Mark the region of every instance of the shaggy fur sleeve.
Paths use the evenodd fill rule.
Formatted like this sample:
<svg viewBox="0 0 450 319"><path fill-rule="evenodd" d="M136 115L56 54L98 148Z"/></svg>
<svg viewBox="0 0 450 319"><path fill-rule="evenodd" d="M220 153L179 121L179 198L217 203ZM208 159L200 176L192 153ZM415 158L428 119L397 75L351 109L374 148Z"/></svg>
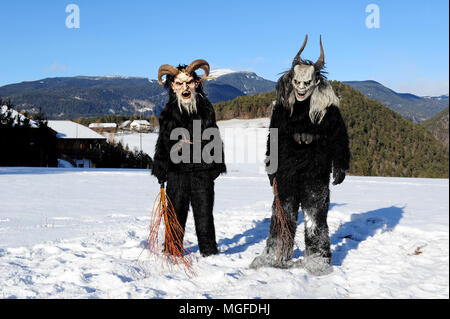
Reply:
<svg viewBox="0 0 450 319"><path fill-rule="evenodd" d="M329 107L325 120L328 122L329 128L327 136L328 137L330 152L333 162L333 170L338 169L349 170L350 156L349 140L346 125L339 110L336 106L333 105Z"/></svg>
<svg viewBox="0 0 450 319"><path fill-rule="evenodd" d="M169 147L171 127L170 126L167 112L163 111L159 118L159 134L156 145L155 150L154 158L153 162L152 175L156 176L160 183L167 181L167 173L169 164L170 156L170 151Z"/></svg>
<svg viewBox="0 0 450 319"><path fill-rule="evenodd" d="M213 106L208 101L207 105L208 115L206 116L205 127L206 128L215 128L215 129L219 130L216 120L215 113ZM226 173L227 169L226 169L224 153L224 146L219 132L220 142L221 144L222 142L222 154L221 159L223 160L219 163L213 162L214 168L213 172L214 178L216 178L221 174L222 174Z"/></svg>
<svg viewBox="0 0 450 319"><path fill-rule="evenodd" d="M284 125L286 124L286 114L284 107L278 104L276 104L273 108L270 122L269 129L279 129L280 128ZM270 167L270 152L271 154L270 146L271 142L270 144L271 135L270 130L269 131L266 147L266 158L265 162L266 168ZM273 177L274 179L276 173L274 172L267 172L268 174L269 179L271 186L273 183ZM277 132L280 133L280 130Z"/></svg>

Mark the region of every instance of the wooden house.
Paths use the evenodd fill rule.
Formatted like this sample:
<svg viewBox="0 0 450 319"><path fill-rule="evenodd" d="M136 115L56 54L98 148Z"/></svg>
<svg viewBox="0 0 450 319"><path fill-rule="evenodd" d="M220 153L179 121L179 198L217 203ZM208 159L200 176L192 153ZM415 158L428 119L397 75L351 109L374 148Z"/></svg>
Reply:
<svg viewBox="0 0 450 319"><path fill-rule="evenodd" d="M107 139L93 130L80 124L70 121L48 121L48 126L57 132L56 137L58 138L57 145L58 158L60 158L71 163L74 167L96 167L96 163L101 160L101 148Z"/></svg>

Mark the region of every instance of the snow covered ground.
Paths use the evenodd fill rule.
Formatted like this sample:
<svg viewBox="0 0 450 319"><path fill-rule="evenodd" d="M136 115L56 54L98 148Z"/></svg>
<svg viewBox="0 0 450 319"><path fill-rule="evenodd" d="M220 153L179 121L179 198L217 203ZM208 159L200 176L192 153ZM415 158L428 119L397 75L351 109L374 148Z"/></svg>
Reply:
<svg viewBox="0 0 450 319"><path fill-rule="evenodd" d="M185 244L192 252L196 276L189 277L182 270L163 267L160 260L144 251L153 201L158 192L158 182L145 170L50 168L0 168L0 298L449 298L449 179L382 178L349 176L340 186L332 186L329 221L334 273L323 277L310 276L302 269L285 270L268 268L249 270L249 263L262 252L268 232L271 212L272 192L266 176L260 168L260 163L252 160L254 152L258 160L264 150L267 119L249 121L229 121L219 123L224 137L229 173L216 180L215 223L220 255L204 258L200 257L191 212L187 224ZM294 257L299 259L304 254L303 219L300 213ZM244 161L236 157L242 147L255 147ZM144 137L152 156L156 133ZM127 137L128 143L139 140L139 135ZM236 134L225 131L226 127L234 129Z"/></svg>

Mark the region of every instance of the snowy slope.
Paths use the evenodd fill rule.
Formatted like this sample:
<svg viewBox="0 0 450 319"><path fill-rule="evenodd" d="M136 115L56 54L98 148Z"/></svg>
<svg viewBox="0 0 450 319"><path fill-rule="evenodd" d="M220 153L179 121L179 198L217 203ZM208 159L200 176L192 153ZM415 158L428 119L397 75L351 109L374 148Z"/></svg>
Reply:
<svg viewBox="0 0 450 319"><path fill-rule="evenodd" d="M233 73L238 72L231 69L214 69L210 72L209 76L217 78L218 77L229 74Z"/></svg>
<svg viewBox="0 0 450 319"><path fill-rule="evenodd" d="M248 268L251 261L262 252L269 227L272 199L272 192L265 174L260 170L259 163L231 159L255 138L257 147L246 155L263 154L267 120L220 122L221 132L229 134L228 141L248 141L226 149L226 157L230 159L227 175L219 177L216 184L215 219L219 255L206 258L200 257L191 212L188 219L185 244L192 252L196 276L190 277L180 270L163 268L161 261L143 250L148 233L149 216L158 188L157 181L145 170L21 168L0 168L0 296L7 298L449 298L449 179L382 178L349 176L340 186L332 186L329 222L333 256L333 274L323 277L313 277L301 269L284 270L265 268L256 271ZM294 257L299 259L304 254L303 219L300 214Z"/></svg>

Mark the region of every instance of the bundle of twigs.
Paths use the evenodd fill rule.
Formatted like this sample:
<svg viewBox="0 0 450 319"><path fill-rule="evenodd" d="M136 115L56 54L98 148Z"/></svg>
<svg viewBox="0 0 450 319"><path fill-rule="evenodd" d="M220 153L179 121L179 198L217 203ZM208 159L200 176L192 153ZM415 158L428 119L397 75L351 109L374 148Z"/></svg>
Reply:
<svg viewBox="0 0 450 319"><path fill-rule="evenodd" d="M155 200L153 207L150 221L149 236L144 250L148 248L151 253L158 255L162 252L165 263L169 268L173 266L182 268L187 273L193 274L193 265L188 250L184 248L183 243L184 231L179 223L173 206L165 190L164 184L161 184L160 191ZM164 241L162 246L159 237L161 228L164 230L163 235Z"/></svg>
<svg viewBox="0 0 450 319"><path fill-rule="evenodd" d="M277 262L280 263L281 261L281 257L283 254L283 250L288 250L290 246L294 244L294 238L291 230L289 229L288 218L283 208L279 197L277 184L276 177L273 180L273 190L275 206L275 213L274 224L273 226L276 231L277 235L277 251L278 249ZM287 259L291 256L286 256Z"/></svg>

